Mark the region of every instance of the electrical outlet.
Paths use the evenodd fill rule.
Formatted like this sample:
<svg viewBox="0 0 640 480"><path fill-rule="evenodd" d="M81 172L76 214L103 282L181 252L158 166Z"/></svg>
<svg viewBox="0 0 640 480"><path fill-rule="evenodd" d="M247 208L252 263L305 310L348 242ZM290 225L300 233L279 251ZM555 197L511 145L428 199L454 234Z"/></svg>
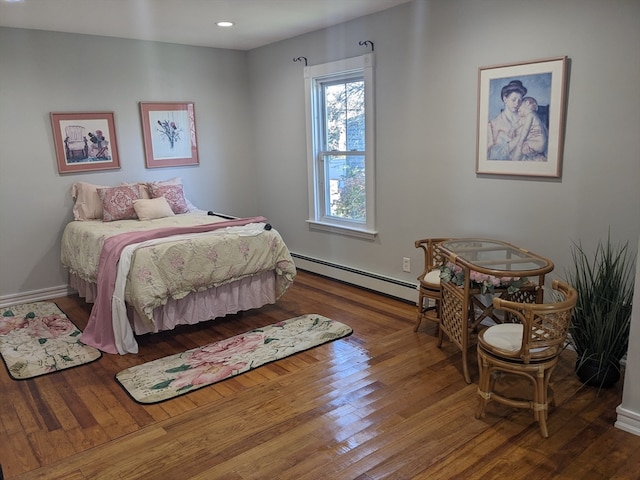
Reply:
<svg viewBox="0 0 640 480"><path fill-rule="evenodd" d="M405 272L409 272L411 271L410 258L406 257L403 257L402 270Z"/></svg>

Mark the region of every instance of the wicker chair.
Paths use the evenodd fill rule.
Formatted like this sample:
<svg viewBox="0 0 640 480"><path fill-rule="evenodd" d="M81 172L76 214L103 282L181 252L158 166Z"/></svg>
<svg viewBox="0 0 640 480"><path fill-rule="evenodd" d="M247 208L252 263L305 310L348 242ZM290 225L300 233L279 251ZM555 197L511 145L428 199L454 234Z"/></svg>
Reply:
<svg viewBox="0 0 640 480"><path fill-rule="evenodd" d="M88 158L88 142L84 132L85 132L85 127L77 125L70 125L64 128L66 136L64 141L65 145L66 158L70 161L77 160L82 160Z"/></svg>
<svg viewBox="0 0 640 480"><path fill-rule="evenodd" d="M549 385L549 379L557 364L559 355L564 348L571 318L577 299L576 289L561 281L555 279L551 287L565 298L554 303L518 303L497 298L493 300L494 308L503 310L515 323L498 324L481 331L478 336L478 361L480 376L478 387L479 401L476 418L484 416L486 404L493 400L511 407L532 409L543 437L548 438L547 419L549 405L554 406L553 393ZM514 374L524 377L531 382L534 390L531 400L516 399L497 393L494 388L501 373Z"/></svg>
<svg viewBox="0 0 640 480"><path fill-rule="evenodd" d="M421 324L422 320L426 319L435 322L439 324L440 284L440 267L444 261L441 256L434 247L438 244L448 239L444 238L428 238L415 241L415 248L421 248L424 252L424 270L417 279L419 280L418 291L419 293L417 305L417 320L414 331L417 331Z"/></svg>

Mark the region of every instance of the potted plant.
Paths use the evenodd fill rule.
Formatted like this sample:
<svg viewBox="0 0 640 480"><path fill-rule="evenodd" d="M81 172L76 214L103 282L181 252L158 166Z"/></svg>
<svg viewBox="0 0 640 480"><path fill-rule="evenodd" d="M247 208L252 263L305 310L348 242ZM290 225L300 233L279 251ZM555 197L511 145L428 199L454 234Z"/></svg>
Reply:
<svg viewBox="0 0 640 480"><path fill-rule="evenodd" d="M580 243L572 245L572 265L567 274L567 280L579 293L569 331L569 343L577 353L576 372L583 383L606 388L616 383L620 377L620 360L625 356L628 346L634 284L634 261L628 250L628 242L621 245L612 243L610 232L605 243L599 242L592 256L588 256Z"/></svg>

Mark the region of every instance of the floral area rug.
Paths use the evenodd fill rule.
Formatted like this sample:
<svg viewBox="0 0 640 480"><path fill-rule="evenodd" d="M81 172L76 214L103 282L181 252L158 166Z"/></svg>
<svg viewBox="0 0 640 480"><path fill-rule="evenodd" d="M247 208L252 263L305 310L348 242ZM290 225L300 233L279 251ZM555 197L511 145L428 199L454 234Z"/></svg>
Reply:
<svg viewBox="0 0 640 480"><path fill-rule="evenodd" d="M308 314L247 332L215 343L125 369L117 374L116 378L135 401L145 404L157 403L198 389L251 370L268 363L351 334L352 330L349 326L316 314Z"/></svg>
<svg viewBox="0 0 640 480"><path fill-rule="evenodd" d="M84 345L79 340L81 332L53 302L34 302L0 309L0 354L12 379L21 380L26 379L89 363L100 358L101 352L95 348Z"/></svg>

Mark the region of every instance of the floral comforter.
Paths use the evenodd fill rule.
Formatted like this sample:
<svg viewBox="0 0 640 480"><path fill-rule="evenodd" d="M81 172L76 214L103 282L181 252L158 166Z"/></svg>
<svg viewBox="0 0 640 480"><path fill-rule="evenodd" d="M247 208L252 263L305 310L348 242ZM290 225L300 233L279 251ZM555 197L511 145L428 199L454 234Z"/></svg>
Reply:
<svg viewBox="0 0 640 480"><path fill-rule="evenodd" d="M136 249L132 255L125 291L125 300L135 308L140 316L150 322L155 308L164 305L169 298L180 299L192 292L204 290L262 272L274 270L276 274L276 294L279 298L292 284L296 271L292 258L282 238L275 229L265 230L264 224L256 224L218 229L206 234L200 233L175 239L165 239L161 242ZM226 221L218 217L207 216L203 211L149 221L127 220L110 222L94 221L73 221L66 226L62 239L61 259L64 266L84 280L93 283L97 282L100 257L105 239L122 233L155 229L173 226L181 227Z"/></svg>

